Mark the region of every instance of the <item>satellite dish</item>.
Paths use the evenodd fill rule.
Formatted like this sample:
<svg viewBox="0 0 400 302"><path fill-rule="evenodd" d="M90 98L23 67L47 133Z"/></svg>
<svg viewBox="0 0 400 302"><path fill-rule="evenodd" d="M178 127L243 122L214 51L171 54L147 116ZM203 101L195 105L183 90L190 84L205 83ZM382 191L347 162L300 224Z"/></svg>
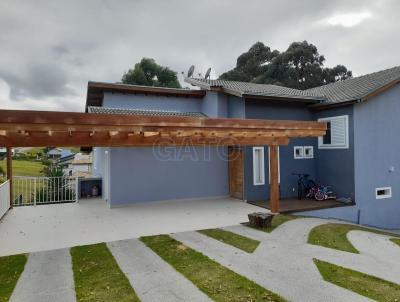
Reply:
<svg viewBox="0 0 400 302"><path fill-rule="evenodd" d="M195 67L194 65L191 65L187 73L187 77L189 78L193 75Z"/></svg>
<svg viewBox="0 0 400 302"><path fill-rule="evenodd" d="M204 79L209 79L210 77L211 68L208 68L205 74Z"/></svg>

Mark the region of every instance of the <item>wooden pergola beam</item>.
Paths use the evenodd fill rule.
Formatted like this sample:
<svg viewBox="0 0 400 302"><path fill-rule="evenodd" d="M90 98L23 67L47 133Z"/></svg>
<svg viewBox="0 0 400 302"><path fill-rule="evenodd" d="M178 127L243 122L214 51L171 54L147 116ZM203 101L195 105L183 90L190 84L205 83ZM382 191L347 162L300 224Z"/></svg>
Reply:
<svg viewBox="0 0 400 302"><path fill-rule="evenodd" d="M24 135L18 132L8 132L8 136L0 136L0 145L6 146L21 147L68 146L88 146L92 147L101 146L119 147L126 146L136 146L171 145L218 145L222 146L237 145L287 145L289 142L289 138L283 136L275 137L271 136L249 137L244 136L238 137L228 136L224 137L195 135L191 136L177 136L167 134L163 136L158 133L147 133L137 134L129 132L72 132L53 132L50 137L47 132L31 132L29 136Z"/></svg>
<svg viewBox="0 0 400 302"><path fill-rule="evenodd" d="M130 127L150 126L157 127L177 127L181 129L190 127L213 128L237 129L282 130L318 130L323 131L327 129L325 123L310 121L265 120L247 119L215 118L207 118L172 116L121 115L113 114L95 114L67 112L33 111L11 110L0 110L0 130L6 129L3 127L18 127L25 125L48 127L55 127L58 125L65 127L69 126L71 130L83 130L84 126L99 127L105 127L109 130L114 130L109 127L125 126ZM14 130L28 130L26 129L20 129L14 128Z"/></svg>

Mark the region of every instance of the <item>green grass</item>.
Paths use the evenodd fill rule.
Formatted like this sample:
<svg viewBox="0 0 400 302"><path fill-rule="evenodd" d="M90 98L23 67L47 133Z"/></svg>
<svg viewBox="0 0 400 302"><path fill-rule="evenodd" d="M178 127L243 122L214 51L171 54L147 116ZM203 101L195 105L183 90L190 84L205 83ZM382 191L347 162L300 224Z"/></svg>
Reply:
<svg viewBox="0 0 400 302"><path fill-rule="evenodd" d="M271 227L263 228L252 227L247 223L243 224L246 226L259 230L269 233L282 224L288 221L290 221L299 218L303 218L300 216L288 215L282 214L278 214L280 215L275 215L272 220Z"/></svg>
<svg viewBox="0 0 400 302"><path fill-rule="evenodd" d="M400 295L400 285L369 275L356 271L352 270L326 262L314 259L314 261L324 280L357 293L364 296L375 300L384 302L395 301L399 301Z"/></svg>
<svg viewBox="0 0 400 302"><path fill-rule="evenodd" d="M227 244L231 245L244 251L248 253L253 253L260 243L260 241L254 240L225 230L219 229L206 229L198 231L199 232L210 237Z"/></svg>
<svg viewBox="0 0 400 302"><path fill-rule="evenodd" d="M353 230L358 230L370 232L383 235L396 236L392 234L385 232L353 225L329 223L318 226L312 229L309 235L308 239L308 243L325 247L339 250L354 253L359 253L357 249L353 246L347 238L347 233Z"/></svg>
<svg viewBox="0 0 400 302"><path fill-rule="evenodd" d="M141 237L141 241L145 243L150 248L179 272L196 285L202 291L215 301L227 302L228 301L285 301L284 299L253 282L221 265L202 254L186 246L167 235L161 235L157 236Z"/></svg>
<svg viewBox="0 0 400 302"><path fill-rule="evenodd" d="M44 175L42 171L46 167L40 162L29 161L21 160L13 160L12 163L12 174L15 176L42 176ZM7 161L4 160L0 161L0 165L6 172L6 162Z"/></svg>
<svg viewBox="0 0 400 302"><path fill-rule="evenodd" d="M134 290L131 286L128 280L119 267L113 256L104 243L100 244L81 246L71 248L70 251L72 258L76 296L78 302L95 301L113 301L124 302L139 301Z"/></svg>
<svg viewBox="0 0 400 302"><path fill-rule="evenodd" d="M400 239L391 239L391 241L400 246Z"/></svg>
<svg viewBox="0 0 400 302"><path fill-rule="evenodd" d="M0 257L0 302L4 302L8 301L13 291L20 276L24 269L27 259L26 255L22 254L18 255Z"/></svg>

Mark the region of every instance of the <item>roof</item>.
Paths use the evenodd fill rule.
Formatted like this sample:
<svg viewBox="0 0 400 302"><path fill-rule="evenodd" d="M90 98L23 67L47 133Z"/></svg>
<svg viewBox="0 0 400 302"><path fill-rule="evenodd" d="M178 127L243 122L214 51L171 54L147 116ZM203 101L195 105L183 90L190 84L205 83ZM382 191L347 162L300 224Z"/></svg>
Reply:
<svg viewBox="0 0 400 302"><path fill-rule="evenodd" d="M55 148L48 151L49 156L50 155L60 155L60 159L61 158L67 157L74 154L71 150L67 149L57 148Z"/></svg>
<svg viewBox="0 0 400 302"><path fill-rule="evenodd" d="M310 89L306 90L308 93L316 95L323 95L327 100L320 105L331 104L348 102L350 101L363 100L378 91L387 87L395 84L400 81L400 66L399 66L377 72L341 81Z"/></svg>
<svg viewBox="0 0 400 302"><path fill-rule="evenodd" d="M322 106L335 104L339 104L361 100L362 101L400 82L400 65L389 69L325 85L306 90L299 90L276 85L264 84L258 84L245 82L221 80L214 80L194 78L186 78L185 81L192 84L207 90L216 90L242 97L260 98L293 99L299 101L304 100L316 103L314 106Z"/></svg>
<svg viewBox="0 0 400 302"><path fill-rule="evenodd" d="M105 91L106 92L116 93L131 94L147 94L167 96L201 98L205 96L205 90L200 90L177 88L156 87L152 86L148 86L132 85L117 83L92 82L88 82L86 105L86 110L88 106L101 106L103 101Z"/></svg>
<svg viewBox="0 0 400 302"><path fill-rule="evenodd" d="M184 112L172 111L150 110L135 109L117 108L99 107L93 106L88 106L88 113L107 114L111 114L130 115L163 116L173 116L196 117L206 117L206 115L200 112Z"/></svg>
<svg viewBox="0 0 400 302"><path fill-rule="evenodd" d="M207 90L217 90L241 97L266 98L291 99L301 101L319 102L319 101L325 99L321 96L317 96L315 93L311 93L306 90L299 90L276 85L266 84L259 84L246 82L222 80L215 80L196 78L186 78L185 81L192 84Z"/></svg>

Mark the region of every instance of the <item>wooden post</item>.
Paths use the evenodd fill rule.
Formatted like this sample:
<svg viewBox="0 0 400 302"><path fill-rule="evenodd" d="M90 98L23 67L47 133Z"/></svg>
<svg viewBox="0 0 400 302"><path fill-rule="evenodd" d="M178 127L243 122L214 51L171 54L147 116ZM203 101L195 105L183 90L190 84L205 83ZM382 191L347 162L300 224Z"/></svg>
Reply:
<svg viewBox="0 0 400 302"><path fill-rule="evenodd" d="M270 154L269 158L270 158L269 166L270 164L270 198L271 212L274 213L279 213L279 198L280 200L279 191L279 183L278 168L279 170L278 163L278 146L274 145L271 145L269 149Z"/></svg>
<svg viewBox="0 0 400 302"><path fill-rule="evenodd" d="M7 180L9 180L10 190L10 208L14 207L13 206L13 191L12 172L12 149L11 147L7 147L6 151L7 151L6 155L7 165L7 171L6 169L7 176Z"/></svg>

